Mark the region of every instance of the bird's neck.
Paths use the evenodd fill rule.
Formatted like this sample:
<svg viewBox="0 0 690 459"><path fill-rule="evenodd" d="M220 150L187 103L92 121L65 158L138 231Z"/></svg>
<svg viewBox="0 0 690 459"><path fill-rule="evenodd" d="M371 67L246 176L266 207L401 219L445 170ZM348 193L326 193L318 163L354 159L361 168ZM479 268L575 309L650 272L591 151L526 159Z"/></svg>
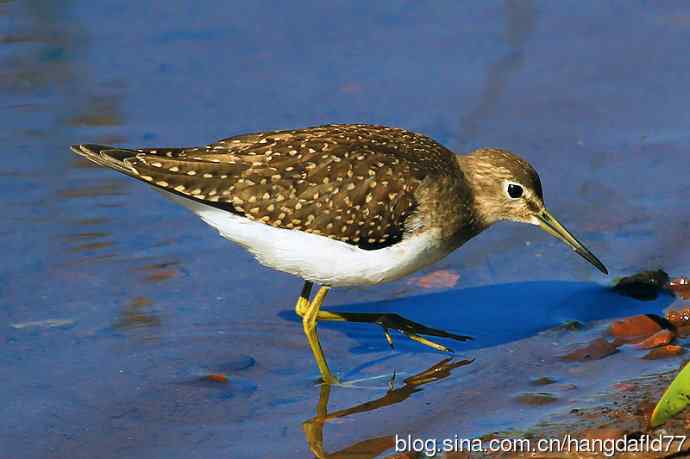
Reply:
<svg viewBox="0 0 690 459"><path fill-rule="evenodd" d="M490 164L471 154L456 157L464 180L471 195L473 212L476 222L477 234L491 226L498 221L497 217L500 213L501 203L489 190L496 186L495 182L496 180L492 172Z"/></svg>
<svg viewBox="0 0 690 459"><path fill-rule="evenodd" d="M419 208L416 216L410 227L420 229L421 231L434 230L438 232L439 240L443 242L445 249L449 252L460 246L478 234L488 226L477 212L475 201L472 191L460 167L455 172L427 180L416 192Z"/></svg>

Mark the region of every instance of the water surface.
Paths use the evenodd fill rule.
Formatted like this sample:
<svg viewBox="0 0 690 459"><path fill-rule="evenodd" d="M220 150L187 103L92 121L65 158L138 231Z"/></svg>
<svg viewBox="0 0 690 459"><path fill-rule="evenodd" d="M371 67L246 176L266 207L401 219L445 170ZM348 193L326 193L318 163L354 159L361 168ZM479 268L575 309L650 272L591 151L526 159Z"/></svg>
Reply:
<svg viewBox="0 0 690 459"><path fill-rule="evenodd" d="M556 241L528 226L498 225L422 274L441 269L461 273L457 286L429 291L408 279L375 288L334 290L327 303L336 310L396 312L426 324L477 337L467 345L444 341L458 351L454 361L395 335L396 351L389 350L380 330L364 325L331 324L321 328L322 342L332 366L356 387L323 389L314 383L318 375L292 308L302 285L298 279L263 268L192 215L141 184L113 172L92 167L68 152L68 144L84 142L145 146L201 144L242 132L345 122L393 124L428 134L461 153L479 146L501 146L523 154L540 171L549 208L605 262L613 277L659 266L674 274L687 274L689 263L690 186L688 182L690 9L686 3L535 1L349 3L177 1L139 3L25 0L0 2L0 141L3 147L0 165L2 263L0 267L0 457L309 457L311 448L350 457L372 457L391 448L393 434L475 436L494 431L518 430L590 402L593 396L623 378L673 367L679 362L644 362L630 349L595 363L568 365L556 358L572 345L599 335L610 318L663 310L672 300L666 296L648 304L613 295L606 287L610 282ZM578 389L557 391L558 402L539 408L516 405L514 395L530 389L529 381L546 373ZM552 329L570 319L586 323L584 332ZM228 374L229 384L200 381L209 372ZM394 392L386 392L395 370Z"/></svg>

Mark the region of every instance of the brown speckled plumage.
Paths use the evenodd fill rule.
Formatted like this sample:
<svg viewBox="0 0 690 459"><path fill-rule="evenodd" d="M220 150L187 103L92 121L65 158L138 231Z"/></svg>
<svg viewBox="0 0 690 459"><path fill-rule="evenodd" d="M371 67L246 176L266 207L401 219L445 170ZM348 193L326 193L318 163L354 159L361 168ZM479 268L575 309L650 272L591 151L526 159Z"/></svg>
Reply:
<svg viewBox="0 0 690 459"><path fill-rule="evenodd" d="M304 129L239 135L198 148L156 148L131 150L97 145L78 145L79 152L94 162L114 168L158 187L273 226L322 235L368 249L377 249L399 242L404 234L429 226L447 227L448 238L461 227L472 224L471 197L454 154L431 138L402 129L367 125L329 125ZM468 208L465 212L458 217L458 206ZM434 212L417 212L421 206Z"/></svg>
<svg viewBox="0 0 690 459"><path fill-rule="evenodd" d="M380 284L395 280L437 262L487 227L503 219L536 225L564 242L603 273L607 273L605 266L544 208L541 184L536 171L525 161L507 150L484 148L459 157L430 138L403 129L360 125L330 125L296 130L256 133L231 137L203 147L128 149L99 145L74 145L73 151L98 164L112 168L153 185L190 210L227 239L245 247L261 264L306 280L295 308L325 384L338 383L328 366L315 327L319 320L371 322L382 326L389 345L393 342L388 330L395 328L411 339L442 352L450 349L419 335L465 340L469 337L430 328L391 313L340 313L320 310L329 288ZM312 283L322 285L311 299Z"/></svg>

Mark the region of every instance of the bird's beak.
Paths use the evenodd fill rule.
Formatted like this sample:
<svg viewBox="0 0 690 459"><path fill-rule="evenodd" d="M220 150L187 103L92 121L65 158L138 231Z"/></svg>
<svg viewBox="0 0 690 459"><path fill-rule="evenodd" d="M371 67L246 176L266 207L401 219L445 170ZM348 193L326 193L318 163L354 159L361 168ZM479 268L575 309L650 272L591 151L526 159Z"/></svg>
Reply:
<svg viewBox="0 0 690 459"><path fill-rule="evenodd" d="M589 262L604 274L609 274L603 263L598 259L561 224L557 220L548 210L544 209L539 213L535 215L538 224L543 230L562 241L573 249L577 253Z"/></svg>

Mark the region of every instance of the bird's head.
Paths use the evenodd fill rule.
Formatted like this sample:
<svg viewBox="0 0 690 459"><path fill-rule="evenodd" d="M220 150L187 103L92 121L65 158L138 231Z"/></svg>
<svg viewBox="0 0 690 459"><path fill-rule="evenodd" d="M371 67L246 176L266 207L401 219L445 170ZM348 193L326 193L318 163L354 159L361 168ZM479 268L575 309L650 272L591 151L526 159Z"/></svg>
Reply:
<svg viewBox="0 0 690 459"><path fill-rule="evenodd" d="M474 205L480 219L487 226L501 220L507 220L535 225L565 243L603 273L608 274L606 267L545 208L540 178L534 168L525 160L506 150L490 148L476 150L468 155L459 157L460 166L474 193Z"/></svg>

